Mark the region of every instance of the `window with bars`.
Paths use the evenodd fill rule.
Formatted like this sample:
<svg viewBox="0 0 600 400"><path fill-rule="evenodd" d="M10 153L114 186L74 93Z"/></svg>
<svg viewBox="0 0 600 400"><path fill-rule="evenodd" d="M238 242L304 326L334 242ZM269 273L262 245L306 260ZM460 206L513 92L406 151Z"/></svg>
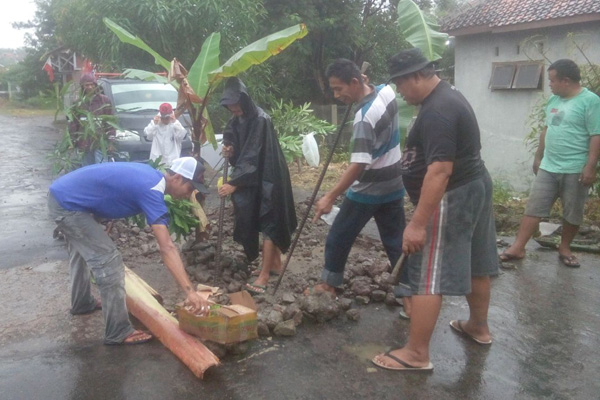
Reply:
<svg viewBox="0 0 600 400"><path fill-rule="evenodd" d="M489 85L489 89L496 90L521 89L528 89L541 90L543 81L543 71L544 63L541 61L521 61L517 62L492 63L492 72Z"/></svg>

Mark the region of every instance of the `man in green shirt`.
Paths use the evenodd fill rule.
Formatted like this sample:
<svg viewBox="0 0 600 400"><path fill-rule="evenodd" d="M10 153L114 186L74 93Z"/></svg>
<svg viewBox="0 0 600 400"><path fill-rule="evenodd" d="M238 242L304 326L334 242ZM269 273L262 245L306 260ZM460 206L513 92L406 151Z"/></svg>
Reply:
<svg viewBox="0 0 600 400"><path fill-rule="evenodd" d="M539 139L539 146L534 159L533 170L536 175L527 206L514 243L500 255L501 262L522 259L525 255L525 245L536 231L541 218L547 218L556 199L560 196L563 208L563 221L561 242L558 249L560 262L569 267L580 267L579 261L571 252L570 245L582 222L584 207L590 187L596 179L596 171L600 150L600 97L580 85L580 71L576 63L567 59L562 59L552 63L548 69L549 85L554 95L549 99L546 109L546 126Z"/></svg>

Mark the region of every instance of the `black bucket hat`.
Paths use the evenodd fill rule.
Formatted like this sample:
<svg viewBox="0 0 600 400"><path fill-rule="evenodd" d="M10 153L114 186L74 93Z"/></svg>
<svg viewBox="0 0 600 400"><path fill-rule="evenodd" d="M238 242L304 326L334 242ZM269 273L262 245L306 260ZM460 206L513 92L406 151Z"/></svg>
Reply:
<svg viewBox="0 0 600 400"><path fill-rule="evenodd" d="M395 78L396 78L413 73L422 69L433 63L427 59L419 48L413 48L411 49L401 51L393 56L388 61L388 71L390 75L388 79L388 82Z"/></svg>

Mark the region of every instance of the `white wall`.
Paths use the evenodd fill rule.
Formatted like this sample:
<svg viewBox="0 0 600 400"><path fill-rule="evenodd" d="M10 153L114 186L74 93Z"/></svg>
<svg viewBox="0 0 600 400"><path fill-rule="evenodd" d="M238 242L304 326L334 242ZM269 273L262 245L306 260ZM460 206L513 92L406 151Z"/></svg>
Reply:
<svg viewBox="0 0 600 400"><path fill-rule="evenodd" d="M507 33L473 35L457 37L455 41L455 85L464 94L474 109L481 129L482 149L482 156L493 178L510 183L514 189L521 191L528 190L533 176L531 169L533 156L525 146L524 139L530 130L527 122L531 109L544 93L551 96L547 80L547 68L550 63L546 60L543 74L544 90L499 90L491 91L488 87L491 75L493 62L518 61L529 61L528 55L535 60L545 60L540 52L528 46L523 46L523 40L534 37L543 43L543 51L547 59L554 61L561 58L569 58L582 65L587 62L567 36L571 32L576 33L575 41L584 46L585 55L594 63L600 64L600 21L584 24ZM517 54L517 48L520 44L520 54ZM494 52L498 46L499 56Z"/></svg>

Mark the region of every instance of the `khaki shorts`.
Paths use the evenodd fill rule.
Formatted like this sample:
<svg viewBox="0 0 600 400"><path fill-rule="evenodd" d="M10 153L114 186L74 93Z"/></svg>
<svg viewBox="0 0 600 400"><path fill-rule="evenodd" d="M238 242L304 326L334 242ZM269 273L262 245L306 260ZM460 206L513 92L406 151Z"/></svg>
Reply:
<svg viewBox="0 0 600 400"><path fill-rule="evenodd" d="M589 187L582 185L579 181L580 174L567 174L553 173L539 169L533 184L525 211L526 216L541 218L548 218L553 205L559 197L561 200L563 211L563 219L570 224L578 226L583 222L584 206L588 196L589 191Z"/></svg>

